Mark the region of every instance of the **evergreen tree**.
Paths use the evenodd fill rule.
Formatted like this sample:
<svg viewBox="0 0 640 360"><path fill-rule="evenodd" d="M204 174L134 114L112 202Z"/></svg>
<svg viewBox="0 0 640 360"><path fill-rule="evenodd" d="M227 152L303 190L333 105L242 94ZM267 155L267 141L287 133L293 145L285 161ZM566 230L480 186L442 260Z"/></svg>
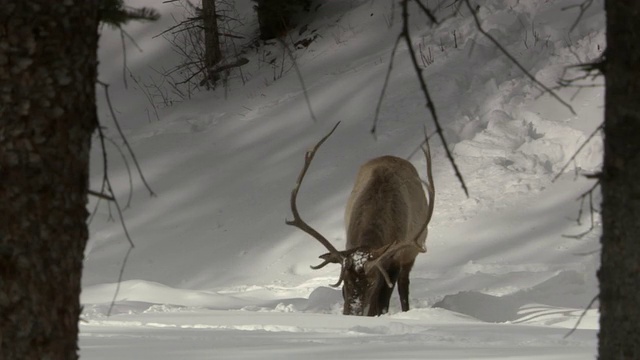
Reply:
<svg viewBox="0 0 640 360"><path fill-rule="evenodd" d="M640 268L640 169L640 82L640 1L606 0L605 5L607 21L607 47L603 70L606 79L605 92L605 151L601 183L603 200L602 205L603 230L602 239L601 267L598 273L600 285L600 312L599 359L633 360L640 359Z"/></svg>
<svg viewBox="0 0 640 360"><path fill-rule="evenodd" d="M257 13L260 31L260 39L265 40L280 37L296 25L294 17L301 9L308 11L310 6L310 0L253 0L258 4L254 7Z"/></svg>
<svg viewBox="0 0 640 360"><path fill-rule="evenodd" d="M98 24L101 19L117 27L131 19L153 20L158 15L150 9L127 9L120 0L66 2L45 0L0 0L0 138L0 359L77 359L78 322L81 309L79 300L85 246L88 238L87 211L89 156L92 135L97 125L95 90L97 71Z"/></svg>
<svg viewBox="0 0 640 360"><path fill-rule="evenodd" d="M77 359L78 322L81 309L79 299L84 251L88 235L87 223L87 200L90 144L92 134L97 125L95 94L98 34L98 3L94 1L67 2L44 0L0 0L0 129L0 359Z"/></svg>
<svg viewBox="0 0 640 360"><path fill-rule="evenodd" d="M154 21L159 18L159 14L153 9L144 7L140 8L135 8L129 7L124 4L124 0L100 0L98 3L98 13L100 21L113 26L118 27L132 20L143 21Z"/></svg>

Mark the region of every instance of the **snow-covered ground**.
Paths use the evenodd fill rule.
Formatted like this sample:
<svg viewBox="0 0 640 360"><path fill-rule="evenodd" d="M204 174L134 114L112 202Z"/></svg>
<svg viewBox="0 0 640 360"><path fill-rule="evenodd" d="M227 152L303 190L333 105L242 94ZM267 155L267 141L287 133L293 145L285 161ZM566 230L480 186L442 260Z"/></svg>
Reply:
<svg viewBox="0 0 640 360"><path fill-rule="evenodd" d="M478 31L464 6L456 16L453 7L443 6L438 15L448 19L434 27L414 8L411 28L414 45L425 53L425 75L447 137L471 194L466 198L436 137L431 141L436 192L435 213L429 228L428 253L419 256L411 276L411 311L400 313L397 295L393 294L390 313L376 318L342 316L341 292L328 286L338 278L338 267L310 270L325 249L313 239L284 223L290 212L288 200L306 151L339 120L342 125L319 151L300 192L299 207L303 217L340 248L344 247L343 209L358 165L382 153L409 157L422 141L423 125L434 131L405 46L400 44L381 111L377 139L369 133L394 42L400 30L399 7L385 0L324 1L301 25L308 25L306 33L290 32L292 42L315 31L320 35L309 47L294 52L317 122L312 121L296 72L289 67L279 76L282 49L275 43L247 53L246 85L232 79L230 90L198 93L193 99L160 109L158 121L141 89L131 81L123 88L120 34L109 29L102 31L100 80L108 82L116 113L149 183L158 196L150 197L138 177L133 180L133 199L123 215L135 246L130 254L111 316L107 316L128 244L120 223L110 221L109 207L103 203L91 223L83 281L80 353L83 359L320 359L337 358L386 359L586 359L595 357L598 311L589 309L572 336L564 338L598 290L597 279L600 221L595 217L595 230L579 239L568 236L582 233L590 227L587 208L580 225L576 221L581 202L575 200L593 184L580 175L598 170L603 152L600 134L587 144L556 182L551 181L603 119L603 87L558 90L558 94L572 105L576 115L540 90ZM605 47L603 5L596 0L572 32L568 32L578 14L573 1L499 0L479 8L482 24L534 75L550 87L560 78L581 75L565 71L568 65L596 59ZM130 24L126 29L142 50L127 42L127 64L135 76L148 80L160 68L173 65L177 59L164 39L152 37L172 25L171 13L180 15L177 6L146 0L129 1L129 5L155 6L165 16L153 24ZM122 204L128 201L129 173L116 148L108 144L110 177ZM96 140L93 152L92 188L101 188L102 154ZM100 89L99 113L108 135L119 142ZM249 31L256 28L248 0L236 3ZM410 158L419 170L425 167L420 153Z"/></svg>

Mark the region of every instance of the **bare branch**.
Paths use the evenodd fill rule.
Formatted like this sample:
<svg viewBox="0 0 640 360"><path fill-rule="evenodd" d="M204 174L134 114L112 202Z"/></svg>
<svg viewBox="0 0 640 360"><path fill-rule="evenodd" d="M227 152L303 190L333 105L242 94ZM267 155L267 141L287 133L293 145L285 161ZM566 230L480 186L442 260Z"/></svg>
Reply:
<svg viewBox="0 0 640 360"><path fill-rule="evenodd" d="M582 320L586 315L588 311L598 299L600 294L596 294L585 308L581 314L573 328L564 336L565 339L572 335L577 329Z"/></svg>
<svg viewBox="0 0 640 360"><path fill-rule="evenodd" d="M107 170L107 158L105 145L104 141L105 137L101 127L97 127L103 153L103 172L104 170L102 189L99 194L104 194L105 188L108 192L108 195L103 196L115 204L120 221L124 232L129 244L129 247L124 257L122 266L121 266L117 282L116 290L108 311L107 316L110 316L112 310L115 304L116 299L119 292L120 286L123 276L125 267L130 253L135 246L131 238L125 223L119 203L113 191ZM98 203L95 208L92 217L97 209ZM103 198L99 196L99 200Z"/></svg>
<svg viewBox="0 0 640 360"><path fill-rule="evenodd" d="M212 69L208 69L207 74L208 72L208 76L211 76L212 74L216 74L223 71L231 69L236 67L240 67L249 63L249 59L242 57L238 58L234 62L216 66L216 67ZM200 85L202 86L207 81L211 79L205 79L201 81Z"/></svg>
<svg viewBox="0 0 640 360"><path fill-rule="evenodd" d="M593 194L598 186L600 185L600 179L594 183L590 189L585 192L575 200L581 200L580 207L576 221L580 226L581 222L581 219L584 207L584 203L587 197L589 201L590 221L590 227L585 231L581 233L574 235L562 235L562 237L576 239L581 239L586 235L592 232L595 228L595 224L594 215L597 211L594 205L593 198Z"/></svg>
<svg viewBox="0 0 640 360"><path fill-rule="evenodd" d="M106 149L104 139L104 134L100 125L97 125L97 129L101 146L103 161L103 176L100 193L105 193L106 186L106 182L108 171L108 162ZM95 215L100 204L101 198L98 198L98 200L91 215L88 220L90 224Z"/></svg>
<svg viewBox="0 0 640 360"><path fill-rule="evenodd" d="M186 20L186 21L177 22L177 24L172 26L169 28L156 35L152 36L152 39L159 37L171 32L176 29L182 27L187 23L188 23L192 22L190 20ZM177 1L181 1L179 0L174 0Z"/></svg>
<svg viewBox="0 0 640 360"><path fill-rule="evenodd" d="M122 211L113 190L107 171L107 157L104 144L105 137L103 132L100 126L98 126L99 137L103 151L103 169L105 172L103 175L103 181L102 190L98 193L105 194L105 189L108 195L104 195L114 200L112 201L116 207L123 230L128 241L131 247L134 247L133 241L132 241L122 215Z"/></svg>
<svg viewBox="0 0 640 360"><path fill-rule="evenodd" d="M468 190L461 173L450 150L438 118L435 107L422 74L422 68L418 65L416 54L412 44L409 29L409 25L408 0L402 0L402 6L403 28L401 35L405 40L410 54L410 58L412 62L420 84L421 89L426 99L426 105L431 115L436 127L436 131L443 144L447 158L448 158L461 185L466 196L469 197Z"/></svg>
<svg viewBox="0 0 640 360"><path fill-rule="evenodd" d="M89 189L88 192L89 195L93 196L109 201L115 201L115 197L114 199L112 196L105 194L101 192L96 191Z"/></svg>
<svg viewBox="0 0 640 360"><path fill-rule="evenodd" d="M594 0L584 0L583 3L568 6L561 9L563 11L574 8L579 8L579 13L576 19L572 25L569 31L571 34L581 20L585 13L592 4Z"/></svg>
<svg viewBox="0 0 640 360"><path fill-rule="evenodd" d="M317 122L317 119L312 109L310 100L309 98L307 89L305 85L304 80L301 73L296 60L292 52L286 43L281 38L277 38L277 39L283 47L286 53L292 61L293 65L301 85L307 106L311 117L314 122Z"/></svg>
<svg viewBox="0 0 640 360"><path fill-rule="evenodd" d="M109 308L107 312L107 316L108 318L111 314L118 296L120 289L124 273L124 270L128 261L129 256L134 247L130 246L127 251L123 260L122 266L121 266L118 278L116 285L116 290L114 291L114 295L110 304Z"/></svg>
<svg viewBox="0 0 640 360"><path fill-rule="evenodd" d="M105 91L105 95L108 106L112 117L116 126L118 132L121 136L124 143L131 156L138 171L140 177L145 186L149 192L151 196L157 196L150 187L145 178L139 165L136 157L128 141L121 128L118 120L112 106L110 98L108 89L109 85L103 82L99 81L97 82L102 85Z"/></svg>
<svg viewBox="0 0 640 360"><path fill-rule="evenodd" d="M119 27L121 34L122 39L124 39L125 36L131 43L139 52L143 52L143 50L132 36L125 30L121 27ZM123 46L124 48L124 44L123 42Z"/></svg>
<svg viewBox="0 0 640 360"><path fill-rule="evenodd" d="M399 44L402 38L402 35L399 35L393 47L391 54L388 68L386 73L384 82L379 99L377 103L374 118L373 125L370 131L373 136L376 136L377 125L379 117L381 107L388 84L392 70L393 66L393 61Z"/></svg>
<svg viewBox="0 0 640 360"><path fill-rule="evenodd" d="M541 82L537 79L512 55L491 35L483 29L476 11L471 5L469 0L464 0L473 17L478 31L482 34L488 39L517 67L530 79L553 97L559 102L569 109L572 114L576 116L576 113L571 105L566 102L561 98L550 88Z"/></svg>
<svg viewBox="0 0 640 360"><path fill-rule="evenodd" d="M593 82L598 77L602 75L604 70L604 60L601 58L600 60L589 63L585 63L569 66L564 68L563 73L559 80L557 86L552 87L553 90L564 88L573 88L577 89L571 98L572 102L582 89L587 88L603 87L605 83L591 83L583 84L578 82L589 80ZM570 78L564 77L569 70L578 68L583 71L583 74ZM543 96L546 92L542 92L537 98Z"/></svg>
<svg viewBox="0 0 640 360"><path fill-rule="evenodd" d="M552 182L555 182L564 172L568 167L575 159L577 156L588 143L594 138L596 134L604 128L604 122L598 126L587 138L575 152L567 162L560 170L552 180Z"/></svg>
<svg viewBox="0 0 640 360"><path fill-rule="evenodd" d="M427 135L425 140L422 140L415 148L406 158L408 160L412 158L422 149L423 149L423 145L425 145L425 141L432 138L432 137L437 134L435 132L430 135Z"/></svg>
<svg viewBox="0 0 640 360"><path fill-rule="evenodd" d="M128 84L126 75L127 65L127 55L125 42L124 35L124 31L121 27L120 29L121 41L123 57L122 73L123 81L125 89L128 89Z"/></svg>
<svg viewBox="0 0 640 360"><path fill-rule="evenodd" d="M423 4L421 0L414 0L414 1L418 6L425 14L434 24L438 24L438 22L437 20L430 9Z"/></svg>
<svg viewBox="0 0 640 360"><path fill-rule="evenodd" d="M573 255L578 256L588 256L600 253L601 251L601 249L599 247L598 249L584 252L581 252L573 253Z"/></svg>
<svg viewBox="0 0 640 360"><path fill-rule="evenodd" d="M107 140L114 145L114 146L120 154L128 174L129 184L129 193L126 205L125 204L125 209L129 208L131 204L133 193L133 178L129 164L129 163L124 153L121 148L114 140L107 136L105 136L106 140Z"/></svg>

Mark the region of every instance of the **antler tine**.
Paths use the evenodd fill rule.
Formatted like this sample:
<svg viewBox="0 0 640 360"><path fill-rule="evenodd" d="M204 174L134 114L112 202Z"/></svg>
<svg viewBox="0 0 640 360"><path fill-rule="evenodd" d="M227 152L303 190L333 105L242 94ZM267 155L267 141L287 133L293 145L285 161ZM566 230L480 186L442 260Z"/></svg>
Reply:
<svg viewBox="0 0 640 360"><path fill-rule="evenodd" d="M429 197L428 202L428 208L426 220L420 229L416 234L412 242L416 244L421 235L427 227L432 217L434 209L435 199L435 190L432 173L432 163L429 143L428 138L425 126L425 146L421 148L426 158L427 181L423 182L426 186ZM426 252L426 248L419 246L421 252Z"/></svg>
<svg viewBox="0 0 640 360"><path fill-rule="evenodd" d="M427 189L429 196L428 213L426 223L424 227L430 222L434 210L435 198L435 190L432 173L432 163L429 143L425 127L425 147L422 149L424 153L426 161L427 179L428 180Z"/></svg>
<svg viewBox="0 0 640 360"><path fill-rule="evenodd" d="M340 273L340 275L337 283L334 284L330 284L329 286L334 287L339 287L342 283L344 279L344 268L343 268Z"/></svg>
<svg viewBox="0 0 640 360"><path fill-rule="evenodd" d="M324 260L321 264L314 266L310 266L311 269L316 270L320 269L327 265L328 264L333 262L329 260Z"/></svg>
<svg viewBox="0 0 640 360"><path fill-rule="evenodd" d="M375 266L381 273L384 278L386 283L389 288L393 288L393 284L387 272L380 264L380 262L376 262Z"/></svg>
<svg viewBox="0 0 640 360"><path fill-rule="evenodd" d="M368 272L372 271L376 268L380 272L384 279L386 284L389 288L393 288L393 283L390 278L387 272L381 264L384 261L388 258L392 256L399 251L405 248L415 247L420 252L424 252L426 251L414 242L412 243L395 243L391 246L387 246L386 248L380 256L374 259L368 264L366 265L367 267L365 271Z"/></svg>
<svg viewBox="0 0 640 360"><path fill-rule="evenodd" d="M300 217L296 202L297 200L297 195L302 182L318 149L334 132L340 123L339 121L327 135L326 135L310 150L305 153L305 163L298 177L296 184L291 193L290 204L294 219L292 220L286 220L286 225L294 226L305 232L313 237L326 247L332 255L336 256L340 259L343 259L343 255L322 235L308 224ZM319 268L326 265L326 262L317 267ZM332 261L329 259L324 259L327 263ZM342 275L340 280L342 282Z"/></svg>

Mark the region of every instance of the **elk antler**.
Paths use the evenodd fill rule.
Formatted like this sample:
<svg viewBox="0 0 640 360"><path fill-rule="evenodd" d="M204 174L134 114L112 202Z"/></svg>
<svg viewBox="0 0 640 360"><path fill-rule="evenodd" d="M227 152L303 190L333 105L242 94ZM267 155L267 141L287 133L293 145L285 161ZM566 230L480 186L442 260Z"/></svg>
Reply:
<svg viewBox="0 0 640 360"><path fill-rule="evenodd" d="M329 253L320 256L324 261L320 264L316 266L311 266L312 269L319 269L330 263L337 263L344 264L345 255L339 251L322 235L303 220L300 216L297 207L297 195L302 182L318 149L334 132L340 123L339 121L327 135L326 135L310 150L305 153L305 163L298 177L296 184L291 193L290 204L294 219L285 221L287 225L294 226L305 232L313 237L328 249ZM343 271L341 271L339 282L331 286L338 287L343 279Z"/></svg>
<svg viewBox="0 0 640 360"><path fill-rule="evenodd" d="M432 163L427 133L425 128L425 147L423 148L423 152L425 156L426 162L427 178L428 182L426 186L429 196L428 202L429 201L427 218L425 223L422 228L420 234L426 228L432 217L434 209L435 199L435 188L432 173Z"/></svg>
<svg viewBox="0 0 640 360"><path fill-rule="evenodd" d="M426 162L427 181L425 183L429 197L428 200L428 207L427 216L425 221L423 225L417 233L413 239L413 243L418 244L417 242L420 236L426 229L432 217L434 209L435 199L435 190L432 173L432 163L427 133L425 127L425 145L422 149L425 156ZM423 246L419 246L422 252L426 252L426 248Z"/></svg>
<svg viewBox="0 0 640 360"><path fill-rule="evenodd" d="M365 271L368 273L375 269L379 270L389 288L393 288L393 283L390 278L387 272L381 264L389 258L394 255L401 250L408 248L416 248L418 252L426 252L421 246L420 248L415 241L410 243L394 243L390 245L383 247L379 256L373 255L373 259L364 266L366 266Z"/></svg>

